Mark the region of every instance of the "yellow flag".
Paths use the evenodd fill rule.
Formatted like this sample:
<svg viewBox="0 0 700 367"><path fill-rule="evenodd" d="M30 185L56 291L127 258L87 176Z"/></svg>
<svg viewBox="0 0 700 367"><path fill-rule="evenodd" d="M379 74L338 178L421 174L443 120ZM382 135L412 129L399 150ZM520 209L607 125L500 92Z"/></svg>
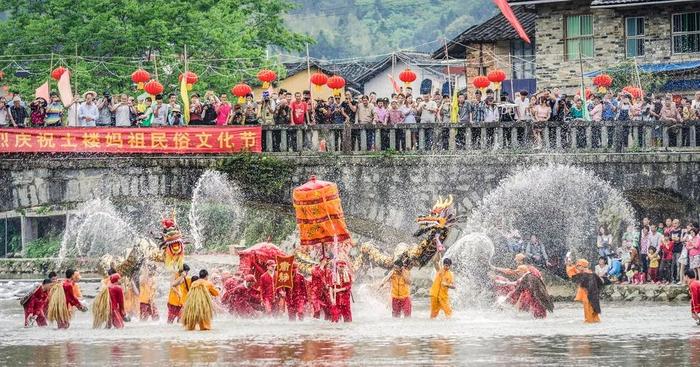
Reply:
<svg viewBox="0 0 700 367"><path fill-rule="evenodd" d="M185 124L188 124L190 120L190 112L189 99L187 89L187 78L183 77L180 84L182 104L183 106L183 117Z"/></svg>
<svg viewBox="0 0 700 367"><path fill-rule="evenodd" d="M455 85L453 88L452 104L451 105L450 122L455 123L459 122L459 118L458 113L459 109L458 102L458 90Z"/></svg>

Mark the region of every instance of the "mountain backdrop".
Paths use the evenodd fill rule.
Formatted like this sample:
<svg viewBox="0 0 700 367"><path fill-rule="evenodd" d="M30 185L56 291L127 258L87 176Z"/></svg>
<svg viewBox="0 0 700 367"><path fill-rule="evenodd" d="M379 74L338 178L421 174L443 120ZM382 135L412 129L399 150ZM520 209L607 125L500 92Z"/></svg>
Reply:
<svg viewBox="0 0 700 367"><path fill-rule="evenodd" d="M374 55L390 52L397 49L413 49L420 45L419 50L432 52L440 46L441 42L429 42L444 38L450 38L462 32L472 25L481 23L495 14L497 9L493 2L488 0L291 0L298 6L284 18L291 30L312 36L317 42L309 48L311 56L316 58L327 59Z"/></svg>

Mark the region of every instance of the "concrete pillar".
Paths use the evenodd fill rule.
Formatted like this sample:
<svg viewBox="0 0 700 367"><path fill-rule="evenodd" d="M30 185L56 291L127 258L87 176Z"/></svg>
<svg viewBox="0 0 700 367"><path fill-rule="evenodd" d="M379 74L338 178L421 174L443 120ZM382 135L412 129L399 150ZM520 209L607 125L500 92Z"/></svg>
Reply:
<svg viewBox="0 0 700 367"><path fill-rule="evenodd" d="M28 217L21 215L21 238L22 254L24 255L26 252L28 243L38 238L38 226L36 218Z"/></svg>
<svg viewBox="0 0 700 367"><path fill-rule="evenodd" d="M451 152L456 150L456 142L457 130L458 129L450 127L452 128L449 128L449 135L448 148Z"/></svg>
<svg viewBox="0 0 700 367"><path fill-rule="evenodd" d="M464 149L466 150L470 150L472 147L472 131L471 127L467 126L465 130L465 142Z"/></svg>
<svg viewBox="0 0 700 367"><path fill-rule="evenodd" d="M286 152L288 151L287 138L287 129L283 129L281 130L280 151L282 152Z"/></svg>
<svg viewBox="0 0 700 367"><path fill-rule="evenodd" d="M272 135L273 131L271 130L267 130L265 131L266 147L266 151L268 152L272 152L273 150L273 140Z"/></svg>
<svg viewBox="0 0 700 367"><path fill-rule="evenodd" d="M393 128L392 128L388 130L389 132L389 149L392 150L397 150L396 143L396 136L397 130Z"/></svg>

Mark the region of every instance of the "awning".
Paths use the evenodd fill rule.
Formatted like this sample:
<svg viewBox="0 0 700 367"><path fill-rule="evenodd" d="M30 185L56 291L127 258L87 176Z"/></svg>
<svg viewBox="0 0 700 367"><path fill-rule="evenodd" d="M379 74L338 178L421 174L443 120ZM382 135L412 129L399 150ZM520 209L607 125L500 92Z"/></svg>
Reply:
<svg viewBox="0 0 700 367"><path fill-rule="evenodd" d="M700 60L693 60L695 61L690 61L670 63L648 64L638 65L640 72L651 73L666 72L686 70L700 68ZM584 77L593 77L601 74L604 70L597 70L592 72L584 73Z"/></svg>

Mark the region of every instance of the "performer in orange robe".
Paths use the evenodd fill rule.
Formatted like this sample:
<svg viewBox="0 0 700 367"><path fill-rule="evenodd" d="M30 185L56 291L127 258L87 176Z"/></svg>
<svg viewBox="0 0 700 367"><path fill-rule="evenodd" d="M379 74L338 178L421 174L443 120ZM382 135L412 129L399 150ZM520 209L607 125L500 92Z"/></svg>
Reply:
<svg viewBox="0 0 700 367"><path fill-rule="evenodd" d="M567 274L573 281L579 285L575 299L576 301L580 301L583 304L585 323L596 323L600 322L599 314L601 313L599 298L600 288L603 284L601 279L589 269L589 262L583 258L576 261L575 265L571 263L571 260L567 259Z"/></svg>
<svg viewBox="0 0 700 367"><path fill-rule="evenodd" d="M198 326L201 331L211 330L211 323L214 312L212 297L219 297L219 291L208 279L208 271L204 269L200 270L198 279L192 283L188 297L182 310L181 321L187 330L192 331Z"/></svg>
<svg viewBox="0 0 700 367"><path fill-rule="evenodd" d="M273 311L273 307L275 300L275 288L274 273L276 265L275 260L268 260L266 264L267 267L267 271L261 275L258 282L260 293L261 298L261 302L264 308L266 314L272 315Z"/></svg>
<svg viewBox="0 0 700 367"><path fill-rule="evenodd" d="M75 307L84 312L87 312L87 307L83 306L79 300L74 293L77 286L76 282L81 278L79 272L69 268L66 272L66 278L62 285L65 295L65 297L68 308ZM59 329L68 329L70 326L70 319L66 320L57 321L57 325Z"/></svg>
<svg viewBox="0 0 700 367"><path fill-rule="evenodd" d="M114 273L109 278L111 283L108 287L111 308L109 321L107 325L107 329L113 327L119 329L124 328L124 320L127 319L124 302L124 292L122 287L118 283L121 277L118 273Z"/></svg>
<svg viewBox="0 0 700 367"><path fill-rule="evenodd" d="M297 319L301 321L304 317L304 312L307 301L307 291L306 280L303 275L299 272L297 263L293 263L293 287L290 289L285 287L285 297L287 301L287 307L289 319L290 321L294 321Z"/></svg>
<svg viewBox="0 0 700 367"><path fill-rule="evenodd" d="M168 311L167 322L172 323L176 320L180 319L181 310L186 299L189 288L191 285L191 277L187 276L190 269L187 264L184 264L181 270L173 275L173 279L171 282L171 286L168 299L167 307Z"/></svg>
<svg viewBox="0 0 700 367"><path fill-rule="evenodd" d="M23 304L25 319L25 327L30 327L30 319L36 321L37 326L44 327L42 326L47 326L47 323L45 311L48 306L48 300L49 292L54 283L48 278L43 280L42 285L37 287L32 293L27 301Z"/></svg>
<svg viewBox="0 0 700 367"><path fill-rule="evenodd" d="M156 286L155 281L149 269L143 268L144 273L142 275L139 280L139 291L140 317L141 321L146 321L149 317L153 320L159 320L159 315L154 300L156 293Z"/></svg>
<svg viewBox="0 0 700 367"><path fill-rule="evenodd" d="M330 311L331 303L329 292L329 288L332 276L330 269L328 269L328 262L326 259L322 259L320 264L313 267L311 277L311 302L313 310L313 317L319 320L321 311L323 311L325 320L331 320L331 315Z"/></svg>
<svg viewBox="0 0 700 367"><path fill-rule="evenodd" d="M351 303L352 278L347 268L347 263L341 260L337 262L337 276L333 283L333 288L332 290L335 297L331 312L333 322L338 322L341 316L345 322L352 322Z"/></svg>

